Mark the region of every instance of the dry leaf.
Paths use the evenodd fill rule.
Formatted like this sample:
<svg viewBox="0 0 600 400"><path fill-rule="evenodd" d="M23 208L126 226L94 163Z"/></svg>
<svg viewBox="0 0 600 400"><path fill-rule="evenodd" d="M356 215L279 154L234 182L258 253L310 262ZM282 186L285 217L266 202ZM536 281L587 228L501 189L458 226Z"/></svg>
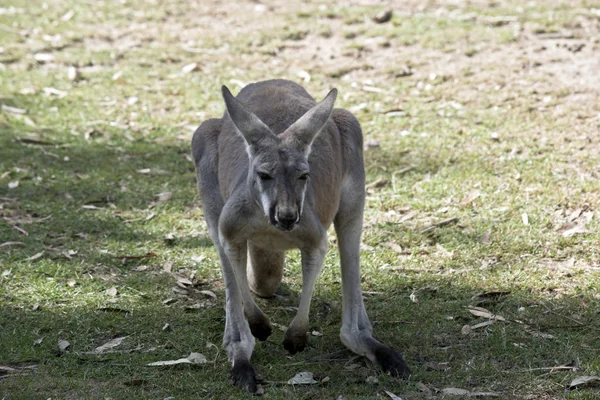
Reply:
<svg viewBox="0 0 600 400"><path fill-rule="evenodd" d="M157 198L158 203L163 203L169 200L172 196L172 192L163 192L158 195Z"/></svg>
<svg viewBox="0 0 600 400"><path fill-rule="evenodd" d="M182 72L183 74L187 74L194 71L198 70L198 64L196 63L192 63L187 65L182 68Z"/></svg>
<svg viewBox="0 0 600 400"><path fill-rule="evenodd" d="M491 229L490 231L489 229L485 231L480 238L480 242L484 244L488 244L491 243L490 237L491 233Z"/></svg>
<svg viewBox="0 0 600 400"><path fill-rule="evenodd" d="M441 371L446 371L450 369L450 367L447 362L441 363L436 362L438 361L429 361L431 362L426 362L424 365L428 368L432 370Z"/></svg>
<svg viewBox="0 0 600 400"><path fill-rule="evenodd" d="M199 353L192 352L188 357L175 360L160 361L147 364L149 366L167 366L184 364L188 364L199 365L204 364L208 361L205 356Z"/></svg>
<svg viewBox="0 0 600 400"><path fill-rule="evenodd" d="M415 210L412 211L404 215L398 222L399 223L403 223L415 217L419 212Z"/></svg>
<svg viewBox="0 0 600 400"><path fill-rule="evenodd" d="M393 400L401 400L403 399L393 393L386 390L385 393Z"/></svg>
<svg viewBox="0 0 600 400"><path fill-rule="evenodd" d="M486 321L470 326L471 331L472 330L475 330L484 327L489 326L495 323L496 321L493 319Z"/></svg>
<svg viewBox="0 0 600 400"><path fill-rule="evenodd" d="M70 343L66 340L60 339L58 341L58 354L60 355L64 354L69 347L70 347Z"/></svg>
<svg viewBox="0 0 600 400"><path fill-rule="evenodd" d="M573 228L567 230L562 233L563 238L564 237L569 237L573 236L577 234L589 234L593 233L593 232L587 229L586 229L584 225L578 225Z"/></svg>
<svg viewBox="0 0 600 400"><path fill-rule="evenodd" d="M470 392L468 390L457 388L445 388L441 390L444 394L460 396L468 396Z"/></svg>
<svg viewBox="0 0 600 400"><path fill-rule="evenodd" d="M69 10L68 12L61 17L61 20L65 22L69 21L74 15L75 14L73 10Z"/></svg>
<svg viewBox="0 0 600 400"><path fill-rule="evenodd" d="M16 241L7 241L9 242L5 242L1 244L0 243L0 248L5 247L13 246L18 245L25 245L25 243Z"/></svg>
<svg viewBox="0 0 600 400"><path fill-rule="evenodd" d="M600 384L600 377L596 376L582 376L575 378L570 384L568 388L571 390L578 388L581 386L587 386L591 384L594 386L596 386Z"/></svg>
<svg viewBox="0 0 600 400"><path fill-rule="evenodd" d="M506 321L504 317L497 315L494 314L484 308L480 307L469 306L468 309L470 313L476 316L487 318L499 321Z"/></svg>
<svg viewBox="0 0 600 400"><path fill-rule="evenodd" d="M169 273L171 273L172 269L172 263L170 262L166 262L163 267L163 271Z"/></svg>
<svg viewBox="0 0 600 400"><path fill-rule="evenodd" d="M57 98L62 98L66 96L68 93L65 91L60 90L52 87L46 87L42 90L48 95L53 95L59 97Z"/></svg>
<svg viewBox="0 0 600 400"><path fill-rule="evenodd" d="M38 53L34 55L34 59L39 62L44 63L46 62L50 62L54 61L54 57L52 54L48 53Z"/></svg>
<svg viewBox="0 0 600 400"><path fill-rule="evenodd" d="M391 20L393 14L392 10L387 9L389 10L384 10L378 13L372 18L374 22L381 24L381 23L385 23Z"/></svg>
<svg viewBox="0 0 600 400"><path fill-rule="evenodd" d="M107 350L114 348L120 345L126 337L119 337L114 339L113 339L94 349L91 353L94 354L100 354L106 351Z"/></svg>
<svg viewBox="0 0 600 400"><path fill-rule="evenodd" d="M118 296L117 295L118 292L116 287L111 287L105 291L106 294L112 297Z"/></svg>
<svg viewBox="0 0 600 400"><path fill-rule="evenodd" d="M393 242L387 242L386 245L391 249L397 253L403 253L404 251L401 246Z"/></svg>
<svg viewBox="0 0 600 400"><path fill-rule="evenodd" d="M140 256L118 256L116 257L120 258L123 264L130 260L137 260L139 259L154 258L158 256L156 254L152 252L149 252L144 255Z"/></svg>
<svg viewBox="0 0 600 400"><path fill-rule="evenodd" d="M1 109L4 111L15 114L23 114L27 113L27 110L2 104Z"/></svg>
<svg viewBox="0 0 600 400"><path fill-rule="evenodd" d="M200 293L211 297L215 299L216 301L217 297L216 294L213 292L209 290L200 290Z"/></svg>
<svg viewBox="0 0 600 400"><path fill-rule="evenodd" d="M421 382L419 381L417 384L418 389L422 392L426 394L427 396L431 396L432 394L432 393L431 389Z"/></svg>
<svg viewBox="0 0 600 400"><path fill-rule="evenodd" d="M40 252L30 257L25 259L24 261L32 261L36 260L40 258L44 255L45 252L43 251Z"/></svg>
<svg viewBox="0 0 600 400"><path fill-rule="evenodd" d="M298 372L293 378L289 379L287 383L291 385L300 385L317 384L318 382L313 378L314 376L312 372Z"/></svg>
<svg viewBox="0 0 600 400"><path fill-rule="evenodd" d="M460 201L460 205L467 205L471 203L479 197L480 197L481 193L480 191L476 190L472 190L467 196Z"/></svg>
<svg viewBox="0 0 600 400"><path fill-rule="evenodd" d="M461 329L461 334L465 336L470 334L472 330L470 325L464 325Z"/></svg>

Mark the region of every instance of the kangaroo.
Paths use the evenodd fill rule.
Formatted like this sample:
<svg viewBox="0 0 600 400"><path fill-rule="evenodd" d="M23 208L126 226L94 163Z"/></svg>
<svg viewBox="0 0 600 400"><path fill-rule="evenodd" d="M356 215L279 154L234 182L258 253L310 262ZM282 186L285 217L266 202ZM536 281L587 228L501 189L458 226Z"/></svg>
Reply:
<svg viewBox="0 0 600 400"><path fill-rule="evenodd" d="M221 87L226 109L223 118L205 120L192 136L192 152L195 164L199 193L210 236L220 258L226 294L226 319L223 342L231 364L230 379L233 384L249 392L257 391L257 375L250 362L256 338L264 342L271 333L272 328L268 318L255 303L252 292L261 297L273 297L282 279L285 251L294 248L300 249L302 262L302 288L298 311L285 333L283 345L292 355L303 350L308 342L309 310L315 282L322 269L327 249L327 229L333 222L338 240L342 277L343 317L340 338L344 345L357 354L364 356L392 375L408 378L411 373L401 355L372 337L372 327L364 307L360 282L359 250L365 199L365 179L362 132L359 122L349 111L333 108L338 91L334 88L318 105L301 85L285 80L270 80L247 85L235 98L226 86Z"/></svg>

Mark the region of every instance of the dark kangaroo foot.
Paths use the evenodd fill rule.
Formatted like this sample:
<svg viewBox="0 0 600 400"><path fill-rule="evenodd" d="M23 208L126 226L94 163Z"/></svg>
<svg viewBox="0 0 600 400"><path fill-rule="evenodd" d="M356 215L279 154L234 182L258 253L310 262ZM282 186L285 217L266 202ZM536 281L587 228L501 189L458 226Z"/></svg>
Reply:
<svg viewBox="0 0 600 400"><path fill-rule="evenodd" d="M264 341L271 335L272 331L272 327L268 319L266 318L252 318L248 320L249 325L252 335L260 341Z"/></svg>
<svg viewBox="0 0 600 400"><path fill-rule="evenodd" d="M380 344L375 349L374 354L376 363L383 371L388 372L393 376L399 377L403 379L408 379L412 373L404 360L401 354L392 349Z"/></svg>
<svg viewBox="0 0 600 400"><path fill-rule="evenodd" d="M283 345L288 352L293 355L299 352L303 351L307 344L308 340L308 336L306 333L298 335L295 335L288 329L285 334Z"/></svg>
<svg viewBox="0 0 600 400"><path fill-rule="evenodd" d="M236 361L230 371L230 380L232 384L240 388L245 390L250 393L257 393L257 385L258 383L255 370L248 361Z"/></svg>

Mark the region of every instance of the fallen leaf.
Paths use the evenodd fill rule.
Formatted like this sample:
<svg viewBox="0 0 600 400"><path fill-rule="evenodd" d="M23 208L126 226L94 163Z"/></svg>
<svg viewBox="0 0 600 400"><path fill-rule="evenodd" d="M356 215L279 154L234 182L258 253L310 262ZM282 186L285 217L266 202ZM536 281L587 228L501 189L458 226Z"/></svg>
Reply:
<svg viewBox="0 0 600 400"><path fill-rule="evenodd" d="M319 383L314 379L314 376L312 372L300 372L286 382L291 385L304 385L315 384Z"/></svg>
<svg viewBox="0 0 600 400"><path fill-rule="evenodd" d="M14 180L16 181L12 181L8 183L8 188L10 189L14 189L18 187L20 182L18 181L20 180Z"/></svg>
<svg viewBox="0 0 600 400"><path fill-rule="evenodd" d="M491 233L491 229L490 231L489 229L485 231L480 238L480 242L483 244L487 244L491 243L490 237Z"/></svg>
<svg viewBox="0 0 600 400"><path fill-rule="evenodd" d="M403 399L393 393L386 390L385 393L393 400L401 400Z"/></svg>
<svg viewBox="0 0 600 400"><path fill-rule="evenodd" d="M475 398L482 397L500 397L500 395L499 393L491 392L470 392L468 396L471 397L477 397Z"/></svg>
<svg viewBox="0 0 600 400"><path fill-rule="evenodd" d="M116 287L111 287L105 291L106 294L112 297L118 296L117 295L118 291Z"/></svg>
<svg viewBox="0 0 600 400"><path fill-rule="evenodd" d="M79 71L78 70L75 66L71 65L67 68L67 78L71 81L75 81L79 79L80 77Z"/></svg>
<svg viewBox="0 0 600 400"><path fill-rule="evenodd" d="M387 242L386 245L391 249L397 253L403 253L404 251L401 246L393 242Z"/></svg>
<svg viewBox="0 0 600 400"><path fill-rule="evenodd" d="M416 292L412 292L409 296L409 299L414 303L418 303L418 299L416 295Z"/></svg>
<svg viewBox="0 0 600 400"><path fill-rule="evenodd" d="M172 263L170 262L166 262L163 267L163 271L169 273L171 273L172 269Z"/></svg>
<svg viewBox="0 0 600 400"><path fill-rule="evenodd" d="M489 326L495 323L496 321L492 319L487 321L486 321L470 326L470 329L473 330L479 329L483 327Z"/></svg>
<svg viewBox="0 0 600 400"><path fill-rule="evenodd" d="M499 321L506 321L504 317L497 315L494 314L484 308L481 307L469 306L468 309L470 313L476 316L487 318Z"/></svg>
<svg viewBox="0 0 600 400"><path fill-rule="evenodd" d="M70 346L70 343L66 340L60 339L58 341L58 355L63 355Z"/></svg>
<svg viewBox="0 0 600 400"><path fill-rule="evenodd" d="M562 233L563 238L564 237L569 237L573 236L577 234L589 234L593 233L593 232L587 229L586 229L584 225L578 225L573 228L567 230Z"/></svg>
<svg viewBox="0 0 600 400"><path fill-rule="evenodd" d="M597 386L600 382L600 377L596 376L582 376L575 378L570 384L568 388L571 390L578 388L581 386L590 386L590 384L594 386Z"/></svg>
<svg viewBox="0 0 600 400"><path fill-rule="evenodd" d="M175 360L159 361L147 364L149 366L168 366L184 364L188 364L199 365L204 364L208 361L205 356L199 353L192 352L188 357Z"/></svg>
<svg viewBox="0 0 600 400"><path fill-rule="evenodd" d="M436 362L438 361L429 361L431 362L426 362L424 365L428 368L432 370L441 371L446 371L450 369L450 367L447 362L441 363Z"/></svg>
<svg viewBox="0 0 600 400"><path fill-rule="evenodd" d="M158 195L157 198L158 203L163 203L169 200L172 196L172 192L163 192Z"/></svg>
<svg viewBox="0 0 600 400"><path fill-rule="evenodd" d="M0 243L0 248L5 247L13 246L18 245L25 245L25 243L16 241L7 241L9 242L5 242L1 244Z"/></svg>
<svg viewBox="0 0 600 400"><path fill-rule="evenodd" d="M391 20L393 14L392 10L387 9L389 10L384 10L378 13L372 18L374 22L381 24L381 23L385 23Z"/></svg>
<svg viewBox="0 0 600 400"><path fill-rule="evenodd" d="M69 21L74 15L75 14L73 10L69 10L68 12L61 17L61 20L65 22Z"/></svg>
<svg viewBox="0 0 600 400"><path fill-rule="evenodd" d="M27 231L20 227L16 225L13 225L14 230L15 229L26 236L29 236L29 233Z"/></svg>
<svg viewBox="0 0 600 400"><path fill-rule="evenodd" d="M2 104L1 109L4 111L14 114L26 114L27 112L27 110Z"/></svg>
<svg viewBox="0 0 600 400"><path fill-rule="evenodd" d="M42 90L48 95L53 95L59 97L57 98L62 98L66 96L68 93L65 91L60 90L53 87L46 87Z"/></svg>
<svg viewBox="0 0 600 400"><path fill-rule="evenodd" d="M118 337L113 339L94 349L91 353L96 354L100 354L106 351L107 350L114 348L120 345L126 337Z"/></svg>
<svg viewBox="0 0 600 400"><path fill-rule="evenodd" d="M92 210L104 210L104 208L93 205L83 205L82 207L83 209Z"/></svg>
<svg viewBox="0 0 600 400"><path fill-rule="evenodd" d="M211 297L215 299L216 301L217 297L216 294L213 292L209 290L200 290L200 293Z"/></svg>
<svg viewBox="0 0 600 400"><path fill-rule="evenodd" d="M469 335L472 331L472 329L470 325L464 325L461 329L461 334L467 336L465 335Z"/></svg>
<svg viewBox="0 0 600 400"><path fill-rule="evenodd" d="M468 396L470 392L468 390L457 388L445 388L441 390L443 394L462 396Z"/></svg>
<svg viewBox="0 0 600 400"><path fill-rule="evenodd" d="M418 212L420 211L413 210L404 215L398 222L400 224L405 222L413 218L420 213Z"/></svg>
<svg viewBox="0 0 600 400"><path fill-rule="evenodd" d="M419 381L417 384L418 389L422 392L426 394L428 396L432 395L432 393L431 389L421 382Z"/></svg>
<svg viewBox="0 0 600 400"><path fill-rule="evenodd" d="M144 255L140 256L118 256L116 257L120 258L123 264L130 260L137 260L139 259L154 258L158 256L156 254L152 252L149 252Z"/></svg>
<svg viewBox="0 0 600 400"><path fill-rule="evenodd" d="M480 197L481 193L480 191L476 190L472 190L469 194L460 201L460 205L467 205L471 203L479 197Z"/></svg>
<svg viewBox="0 0 600 400"><path fill-rule="evenodd" d="M198 70L198 64L194 62L186 65L181 70L183 74L187 74L194 71Z"/></svg>
<svg viewBox="0 0 600 400"><path fill-rule="evenodd" d="M30 257L25 259L24 261L32 261L36 260L40 258L44 255L45 252L43 251L40 252Z"/></svg>
<svg viewBox="0 0 600 400"><path fill-rule="evenodd" d="M38 53L34 55L34 59L39 62L41 63L50 62L54 61L54 57L52 54L48 53Z"/></svg>
<svg viewBox="0 0 600 400"><path fill-rule="evenodd" d="M36 339L33 344L33 346L37 346L41 345L44 339L43 337Z"/></svg>

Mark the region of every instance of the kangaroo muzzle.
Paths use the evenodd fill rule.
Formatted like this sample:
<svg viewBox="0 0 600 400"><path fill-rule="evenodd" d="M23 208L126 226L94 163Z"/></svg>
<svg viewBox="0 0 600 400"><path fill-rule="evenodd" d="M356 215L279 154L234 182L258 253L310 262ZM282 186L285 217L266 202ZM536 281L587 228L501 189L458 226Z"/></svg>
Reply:
<svg viewBox="0 0 600 400"><path fill-rule="evenodd" d="M282 209L275 207L271 223L280 230L285 232L293 230L298 224L300 220L300 214L297 209L287 208Z"/></svg>

